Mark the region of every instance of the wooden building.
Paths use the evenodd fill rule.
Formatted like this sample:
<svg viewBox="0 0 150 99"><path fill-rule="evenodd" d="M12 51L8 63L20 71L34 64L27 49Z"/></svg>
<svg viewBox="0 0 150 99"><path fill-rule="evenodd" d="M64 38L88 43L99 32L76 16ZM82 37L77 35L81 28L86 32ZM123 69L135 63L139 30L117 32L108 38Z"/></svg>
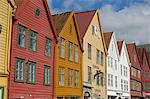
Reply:
<svg viewBox="0 0 150 99"><path fill-rule="evenodd" d="M12 19L13 14L16 7L14 1L15 0L0 0L0 99L7 99L8 93L7 95L8 91L8 80L9 74L10 68L9 70L10 56L10 49L11 35Z"/></svg>
<svg viewBox="0 0 150 99"><path fill-rule="evenodd" d="M130 70L130 85L131 99L140 99L142 96L141 81L142 80L141 77L141 67L140 62L138 57L138 53L137 52L135 43L130 43L132 44L127 44L127 48L130 61L131 65Z"/></svg>
<svg viewBox="0 0 150 99"><path fill-rule="evenodd" d="M53 18L55 25L57 33L58 42L56 46L55 61L56 59L55 69L54 86L55 90L54 92L55 98L53 99L82 99L82 52L83 52L82 48L82 44L80 40L80 36L77 25L76 24L76 20L75 16L73 12L68 12L64 13L53 15Z"/></svg>
<svg viewBox="0 0 150 99"><path fill-rule="evenodd" d="M54 60L55 46L56 40L55 29L53 26L53 22L51 14L50 16L50 11L49 9L47 0L15 0L16 2L17 7L13 21L12 33L11 50L11 57L10 70L11 68L9 79L9 99L15 98L16 99L24 98L25 99L31 99L35 98L44 99L52 99L54 90L53 87L53 76Z"/></svg>

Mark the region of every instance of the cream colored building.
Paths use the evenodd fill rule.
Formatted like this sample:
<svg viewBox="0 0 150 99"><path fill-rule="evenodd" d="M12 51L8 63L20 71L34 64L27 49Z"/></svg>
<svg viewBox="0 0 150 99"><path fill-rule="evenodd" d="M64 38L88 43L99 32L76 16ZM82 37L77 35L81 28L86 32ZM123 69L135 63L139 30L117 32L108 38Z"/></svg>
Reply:
<svg viewBox="0 0 150 99"><path fill-rule="evenodd" d="M105 99L106 95L106 84L105 80L106 66L105 61L106 63L105 57L106 59L106 47L104 41L104 37L102 32L100 18L99 14L99 10L94 10L90 11L76 13L78 27L80 31L83 44L83 51L84 49L83 58L83 66L82 64L83 70L82 68L83 72L83 98L86 99Z"/></svg>

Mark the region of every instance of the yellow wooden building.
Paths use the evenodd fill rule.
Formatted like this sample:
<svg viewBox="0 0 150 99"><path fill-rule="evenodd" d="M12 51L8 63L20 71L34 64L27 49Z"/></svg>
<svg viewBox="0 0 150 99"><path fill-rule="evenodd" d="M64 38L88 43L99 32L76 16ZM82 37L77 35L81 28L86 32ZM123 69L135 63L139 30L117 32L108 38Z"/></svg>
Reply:
<svg viewBox="0 0 150 99"><path fill-rule="evenodd" d="M55 59L56 64L55 62L54 87L54 93L55 99L82 99L82 54L83 50L82 49L82 45L78 29L77 28L75 16L73 12L67 12L65 13L53 15L54 23L56 28L58 40L58 42L56 46Z"/></svg>
<svg viewBox="0 0 150 99"><path fill-rule="evenodd" d="M13 14L15 7L16 9L15 4L13 0L0 0L0 99L7 99L8 91L7 87L8 85L9 69L10 54L10 50L11 36L12 20L12 18Z"/></svg>

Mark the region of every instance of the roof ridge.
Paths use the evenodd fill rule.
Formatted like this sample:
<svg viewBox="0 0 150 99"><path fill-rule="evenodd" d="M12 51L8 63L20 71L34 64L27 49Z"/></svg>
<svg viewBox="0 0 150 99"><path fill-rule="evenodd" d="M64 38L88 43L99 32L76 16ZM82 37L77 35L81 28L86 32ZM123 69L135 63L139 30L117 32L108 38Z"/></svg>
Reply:
<svg viewBox="0 0 150 99"><path fill-rule="evenodd" d="M97 9L92 9L94 10L89 10L83 11L75 12L75 14L84 13L95 11L97 11Z"/></svg>

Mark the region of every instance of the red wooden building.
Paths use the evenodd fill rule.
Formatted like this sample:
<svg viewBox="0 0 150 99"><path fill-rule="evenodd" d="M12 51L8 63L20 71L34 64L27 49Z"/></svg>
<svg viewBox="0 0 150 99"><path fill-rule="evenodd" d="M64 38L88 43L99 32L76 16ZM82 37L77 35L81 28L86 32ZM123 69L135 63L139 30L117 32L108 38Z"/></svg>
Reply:
<svg viewBox="0 0 150 99"><path fill-rule="evenodd" d="M150 71L149 62L146 50L145 48L137 48L139 58L141 66L142 72L141 71L142 83L142 95L144 99L150 99Z"/></svg>
<svg viewBox="0 0 150 99"><path fill-rule="evenodd" d="M130 85L131 99L140 99L142 97L141 86L141 68L140 63L137 52L135 43L131 44L127 44L127 48L128 52L131 65L130 70Z"/></svg>
<svg viewBox="0 0 150 99"><path fill-rule="evenodd" d="M53 81L54 55L56 39L55 30L53 26L52 17L50 14L50 11L47 2L47 0L15 0L16 2L17 8L13 21L11 48L10 76L9 79L9 99L18 99L22 98L27 99L31 99L35 98L42 99L52 99L53 97Z"/></svg>

